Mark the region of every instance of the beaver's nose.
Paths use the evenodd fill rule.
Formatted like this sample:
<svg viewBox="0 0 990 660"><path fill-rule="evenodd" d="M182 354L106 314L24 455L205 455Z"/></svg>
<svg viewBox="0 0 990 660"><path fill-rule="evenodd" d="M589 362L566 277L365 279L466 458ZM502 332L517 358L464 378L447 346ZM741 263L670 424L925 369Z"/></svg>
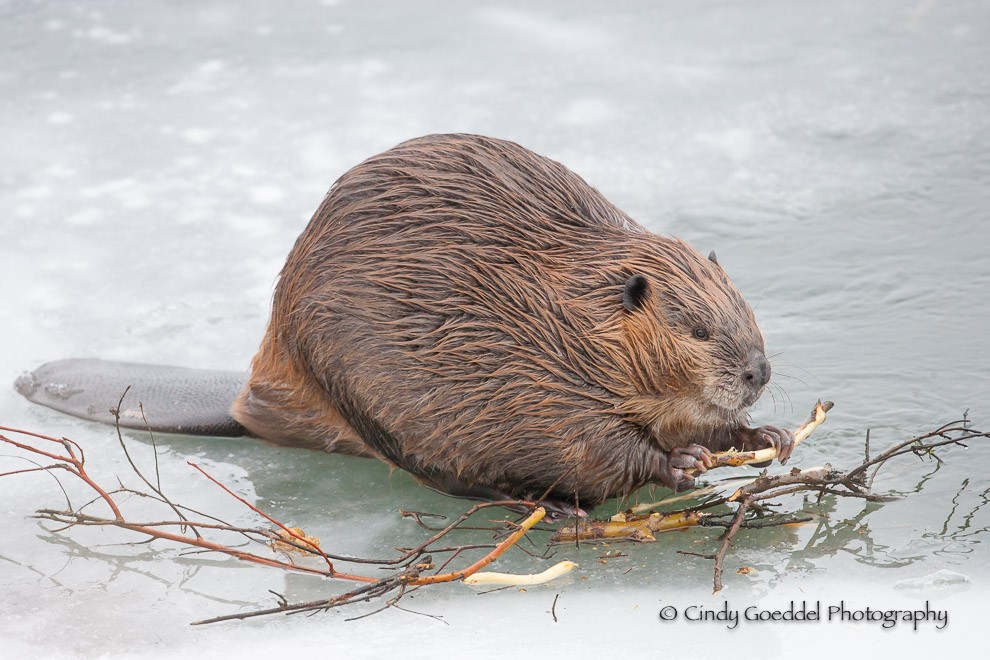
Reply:
<svg viewBox="0 0 990 660"><path fill-rule="evenodd" d="M761 389L769 382L771 375L771 367L769 362L761 352L754 352L742 375L744 381L755 390Z"/></svg>

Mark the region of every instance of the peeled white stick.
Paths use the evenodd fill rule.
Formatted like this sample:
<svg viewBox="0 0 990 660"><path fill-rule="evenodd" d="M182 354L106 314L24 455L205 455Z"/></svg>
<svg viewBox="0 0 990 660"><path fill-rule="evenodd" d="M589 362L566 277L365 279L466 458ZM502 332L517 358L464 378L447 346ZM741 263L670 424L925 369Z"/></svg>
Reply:
<svg viewBox="0 0 990 660"><path fill-rule="evenodd" d="M463 583L475 585L531 586L546 583L569 572L579 565L569 560L565 560L540 573L534 574L514 574L490 572L482 572L476 573L463 579Z"/></svg>

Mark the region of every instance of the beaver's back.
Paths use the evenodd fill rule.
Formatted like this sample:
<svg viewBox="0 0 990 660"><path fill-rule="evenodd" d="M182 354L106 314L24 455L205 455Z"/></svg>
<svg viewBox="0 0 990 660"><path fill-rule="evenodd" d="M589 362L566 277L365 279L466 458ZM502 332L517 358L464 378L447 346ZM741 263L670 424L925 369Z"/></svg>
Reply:
<svg viewBox="0 0 990 660"><path fill-rule="evenodd" d="M513 293L547 299L561 297L556 288L567 282L535 280L508 281L506 290L485 278L492 274L505 278L512 274L543 275L575 270L577 253L598 253L624 241L623 235L644 230L570 170L511 142L471 135L431 135L404 143L354 167L334 185L291 252L281 277L279 298L290 302L318 288L359 289L363 297L377 290L380 303L398 299L403 306L419 307L433 301L443 304L438 313L446 317L466 304L472 313L512 303Z"/></svg>

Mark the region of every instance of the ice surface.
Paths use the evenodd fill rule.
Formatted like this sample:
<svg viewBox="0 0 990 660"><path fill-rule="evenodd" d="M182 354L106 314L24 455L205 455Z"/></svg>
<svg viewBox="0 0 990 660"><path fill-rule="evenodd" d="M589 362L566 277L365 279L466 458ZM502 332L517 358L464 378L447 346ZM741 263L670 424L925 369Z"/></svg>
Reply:
<svg viewBox="0 0 990 660"><path fill-rule="evenodd" d="M990 175L990 12L986 4L900 1L807 3L376 2L94 3L0 1L0 302L0 382L57 357L91 357L231 369L246 368L264 330L272 287L284 257L332 181L351 165L400 141L429 132L468 131L508 138L567 164L645 225L712 250L757 309L780 386L754 410L757 422L798 422L818 396L837 401L828 422L793 458L794 465L856 464L867 427L875 450L970 411L975 426L990 426L988 210ZM826 501L818 524L741 535L730 557L723 596L710 596L711 565L675 551L711 551L711 530L669 535L651 546L621 546L627 557L600 564L601 546L557 551L582 565L569 581L527 591L479 595L459 584L422 592L406 604L449 623L397 611L345 624L352 612L190 629L191 620L271 603L269 588L300 600L338 592L341 587L157 545L123 546L120 534L87 529L53 534L28 516L39 506L61 506L63 496L50 476L0 478L0 655L7 657L272 657L280 649L351 657L465 655L603 657L606 646L652 656L664 650L696 657L795 657L834 657L834 644L881 643L888 653L952 655L982 639L988 568L987 446L944 451L945 465L908 458L882 472L877 486L906 496L883 506ZM465 503L437 495L371 461L274 449L258 443L170 437L159 449L163 480L186 500L230 520L245 520L243 508L188 469L196 459L255 502L345 553L382 555L422 537L398 508L457 514ZM895 587L946 571L969 576L971 589L939 598L951 616L947 630L881 630L870 624L754 625L730 631L713 624L659 624L660 607L785 605L794 598L893 609L937 594ZM111 432L28 404L9 387L0 388L0 424L73 437L85 446L99 479L128 474ZM542 570L543 565L519 552L499 562L498 570ZM131 441L149 461L147 439L134 433ZM156 513L143 502L132 501L136 516ZM5 455L0 471L26 466ZM559 624L548 614L557 592Z"/></svg>

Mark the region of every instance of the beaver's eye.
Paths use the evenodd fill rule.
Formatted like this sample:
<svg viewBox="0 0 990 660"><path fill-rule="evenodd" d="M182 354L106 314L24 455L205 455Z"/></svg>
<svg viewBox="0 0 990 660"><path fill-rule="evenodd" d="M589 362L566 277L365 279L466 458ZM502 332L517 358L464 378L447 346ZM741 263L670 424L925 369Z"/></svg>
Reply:
<svg viewBox="0 0 990 660"><path fill-rule="evenodd" d="M693 331L694 337L700 340L707 340L709 337L709 333L705 328L701 327L696 327Z"/></svg>

